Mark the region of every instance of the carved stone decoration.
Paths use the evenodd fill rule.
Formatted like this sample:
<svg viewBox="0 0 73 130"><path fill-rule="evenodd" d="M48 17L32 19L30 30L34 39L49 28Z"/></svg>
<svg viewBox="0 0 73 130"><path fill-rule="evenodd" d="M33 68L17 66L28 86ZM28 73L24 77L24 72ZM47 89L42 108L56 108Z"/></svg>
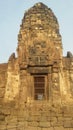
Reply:
<svg viewBox="0 0 73 130"><path fill-rule="evenodd" d="M29 64L32 65L32 64L37 65L46 65L48 61L48 57L47 52L46 43L43 41L39 42L37 42L33 43L33 46L29 46L29 55L28 60L29 58Z"/></svg>

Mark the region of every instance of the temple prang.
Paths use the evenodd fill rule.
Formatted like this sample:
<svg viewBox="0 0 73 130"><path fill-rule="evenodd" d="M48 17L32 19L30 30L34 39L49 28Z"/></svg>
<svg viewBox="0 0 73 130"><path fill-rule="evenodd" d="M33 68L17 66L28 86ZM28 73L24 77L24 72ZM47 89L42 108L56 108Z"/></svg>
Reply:
<svg viewBox="0 0 73 130"><path fill-rule="evenodd" d="M51 9L47 6L40 2L39 2L25 12L24 17L23 17L18 36L18 42L16 50L17 54L17 58L15 54L13 52L9 58L8 63L4 63L0 64L0 126L1 130L72 130L73 128L73 56L71 52L69 51L67 52L67 56L63 56L63 51L62 38L59 30L59 26L58 21L55 15Z"/></svg>

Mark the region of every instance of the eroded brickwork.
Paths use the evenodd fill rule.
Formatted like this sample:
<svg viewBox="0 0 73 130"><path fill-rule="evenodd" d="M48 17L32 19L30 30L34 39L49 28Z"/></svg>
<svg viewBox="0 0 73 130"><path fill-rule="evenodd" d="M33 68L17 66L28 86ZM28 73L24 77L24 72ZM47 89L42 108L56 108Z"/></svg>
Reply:
<svg viewBox="0 0 73 130"><path fill-rule="evenodd" d="M63 57L62 52L62 45L61 36L59 32L59 25L57 19L52 11L52 10L42 3L37 3L25 13L22 22L18 36L17 56L16 58L14 52L10 57L7 64L0 64L0 130L73 130L73 55L69 52L68 52L66 57Z"/></svg>

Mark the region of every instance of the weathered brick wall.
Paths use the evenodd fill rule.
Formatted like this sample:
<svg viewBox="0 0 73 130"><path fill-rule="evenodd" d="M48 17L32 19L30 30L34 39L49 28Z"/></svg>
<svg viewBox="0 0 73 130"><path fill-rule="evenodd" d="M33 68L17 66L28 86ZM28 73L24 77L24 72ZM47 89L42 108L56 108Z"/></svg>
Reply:
<svg viewBox="0 0 73 130"><path fill-rule="evenodd" d="M7 68L8 64L6 63L7 64L3 63L5 64L0 64L0 102L3 100L5 92L5 88L7 77Z"/></svg>
<svg viewBox="0 0 73 130"><path fill-rule="evenodd" d="M2 102L0 105L0 130L72 130L73 128L73 101L69 100L70 98L71 97L67 97L68 93L68 86L66 90L66 91L67 95L62 94L60 98L60 101L59 99L58 97L56 100L56 98L53 94L52 96L54 96L49 99L51 100L43 101L36 101L32 100L30 86L32 86L33 79L32 81L29 72L28 74L26 70L20 70L20 76L19 93L16 100L13 96L15 96L13 91L11 90L14 89L17 93L17 88L15 84L13 89L12 84L9 88L11 99L10 101L10 97L5 97L7 102ZM9 61L9 63L8 72L11 73L15 80L15 76L18 75L18 71L14 72L16 71L14 70L18 70L16 59L15 60L13 65L12 63L14 62ZM67 83L65 84L62 79L63 78L63 79L67 77L68 80L70 75L67 74L69 72L64 72L64 71L60 73L66 73L66 76L61 78L60 85L61 87L66 86ZM52 83L54 83L54 79L58 81L57 79L58 75L57 74L59 73L53 73L52 78ZM51 81L50 77L49 76L51 75L48 75L48 79ZM15 83L16 82L12 80L11 84ZM9 81L10 77L7 79L7 83ZM57 97L60 96L60 95L57 95ZM63 90L63 94L64 92L65 90ZM58 99L59 101L58 103L57 101ZM50 97L51 95L51 93L50 92ZM61 74L59 75L63 76ZM7 95L7 90L6 93ZM68 82L70 82L69 80ZM17 69L14 69L15 68ZM68 78L67 76L68 75ZM56 84L56 81L55 82ZM51 82L50 83L51 85Z"/></svg>
<svg viewBox="0 0 73 130"><path fill-rule="evenodd" d="M19 70L18 61L14 56L14 54L12 54L9 59L8 63L7 74L7 81L5 86L5 90L4 101L6 102L16 100L19 94L19 83L20 85L19 81L20 83L19 78Z"/></svg>
<svg viewBox="0 0 73 130"><path fill-rule="evenodd" d="M43 102L39 101L41 102L37 102L25 104L24 108L22 109L20 105L19 108L20 109L14 108L14 103L11 103L7 109L6 106L2 110L3 114L4 112L3 116L1 112L0 119L0 130L72 130L73 128L73 106L55 106L51 105L47 102ZM8 109L9 107L9 111Z"/></svg>

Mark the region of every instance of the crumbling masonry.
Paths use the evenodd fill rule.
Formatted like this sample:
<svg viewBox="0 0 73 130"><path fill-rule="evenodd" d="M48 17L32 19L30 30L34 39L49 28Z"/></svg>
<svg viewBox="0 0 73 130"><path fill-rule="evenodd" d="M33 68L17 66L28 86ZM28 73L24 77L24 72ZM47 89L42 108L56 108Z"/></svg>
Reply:
<svg viewBox="0 0 73 130"><path fill-rule="evenodd" d="M67 52L67 56L65 57L63 56L62 51L62 45L61 36L59 30L59 25L57 19L52 11L52 10L42 3L37 3L25 13L22 22L18 36L17 57L15 57L15 53L13 53L10 57L8 61L8 63L0 64L0 130L73 130L73 56L71 52Z"/></svg>

